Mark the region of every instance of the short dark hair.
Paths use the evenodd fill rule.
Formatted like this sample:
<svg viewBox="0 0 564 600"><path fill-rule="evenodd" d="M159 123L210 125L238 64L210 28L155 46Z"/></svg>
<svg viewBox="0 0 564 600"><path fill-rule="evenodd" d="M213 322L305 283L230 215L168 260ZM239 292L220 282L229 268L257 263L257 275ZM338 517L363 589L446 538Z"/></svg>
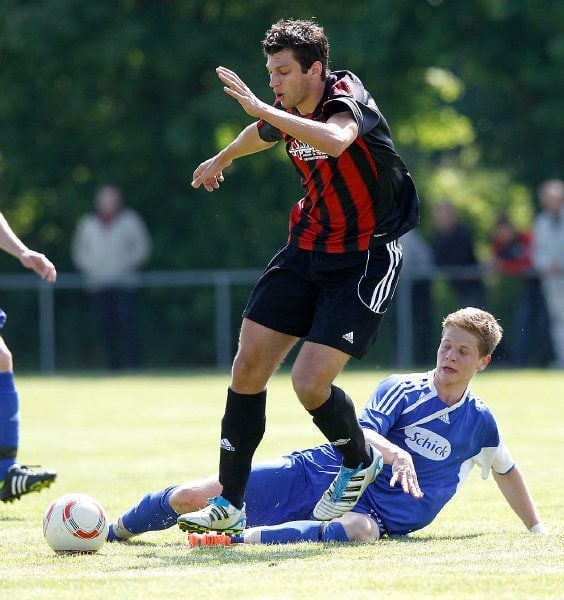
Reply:
<svg viewBox="0 0 564 600"><path fill-rule="evenodd" d="M265 55L272 55L287 49L292 50L295 60L300 64L302 72L306 73L315 61L319 61L322 65L322 80L326 79L328 68L329 44L323 28L312 20L293 20L281 19L272 25L266 33L262 45Z"/></svg>

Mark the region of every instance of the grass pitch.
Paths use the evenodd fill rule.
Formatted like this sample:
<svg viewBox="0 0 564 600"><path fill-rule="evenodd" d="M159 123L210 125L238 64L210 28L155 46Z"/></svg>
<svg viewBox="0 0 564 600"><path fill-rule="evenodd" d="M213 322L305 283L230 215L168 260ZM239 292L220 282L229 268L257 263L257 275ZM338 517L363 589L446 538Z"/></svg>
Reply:
<svg viewBox="0 0 564 600"><path fill-rule="evenodd" d="M39 494L32 494L13 504L0 504L0 599L7 599L226 598L238 599L413 598L497 598L564 598L563 555L563 465L564 373L490 370L478 376L472 388L494 410L507 444L524 473L544 521L552 533L549 537L529 535L505 502L492 479L482 481L476 468L461 491L431 526L407 539L343 545L315 544L188 549L185 535L176 528L143 536L128 544L107 544L94 556L56 556L42 539L42 515L55 497L70 492L83 492L98 498L112 519L150 491L216 471L220 422L228 376L193 374L174 376L16 378L21 400L21 462L57 469L59 476L55 485ZM267 432L255 459L268 458L324 441L293 395L287 374L279 373L269 388ZM360 408L384 373L348 372L338 379Z"/></svg>

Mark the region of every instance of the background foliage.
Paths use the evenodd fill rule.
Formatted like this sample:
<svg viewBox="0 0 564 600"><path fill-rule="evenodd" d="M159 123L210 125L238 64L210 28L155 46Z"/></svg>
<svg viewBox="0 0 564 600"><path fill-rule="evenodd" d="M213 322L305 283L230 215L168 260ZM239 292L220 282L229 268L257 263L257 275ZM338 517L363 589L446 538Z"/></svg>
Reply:
<svg viewBox="0 0 564 600"><path fill-rule="evenodd" d="M28 245L43 249L63 272L72 269L68 247L77 219L91 207L94 188L103 181L115 181L123 187L128 202L147 219L155 244L150 269L261 267L286 236L288 211L300 195L299 184L280 148L241 160L230 168L224 189L213 197L189 187L192 170L249 122L248 116L223 92L213 70L220 63L235 69L263 99L271 99L259 43L271 22L282 17L317 17L331 40L331 67L353 69L371 90L392 127L398 147L415 176L423 201L422 232L430 236L429 205L441 198L451 198L478 230L481 256L486 257L489 231L496 213L504 207L524 226L533 218L535 188L542 179L561 175L564 83L564 4L547 0L479 0L462 4L449 0L381 0L334 3L251 0L97 0L4 0L0 5L0 207ZM0 256L0 270L17 271L20 265L6 256Z"/></svg>

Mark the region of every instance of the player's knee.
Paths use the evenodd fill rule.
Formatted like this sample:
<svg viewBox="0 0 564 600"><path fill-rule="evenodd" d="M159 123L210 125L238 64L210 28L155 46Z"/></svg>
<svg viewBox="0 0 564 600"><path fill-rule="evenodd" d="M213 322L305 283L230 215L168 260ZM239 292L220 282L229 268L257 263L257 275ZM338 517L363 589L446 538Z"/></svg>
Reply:
<svg viewBox="0 0 564 600"><path fill-rule="evenodd" d="M341 523L345 530L347 536L350 541L369 541L379 539L380 535L379 529L375 521L366 515L355 513L347 513L342 517L335 520Z"/></svg>
<svg viewBox="0 0 564 600"><path fill-rule="evenodd" d="M6 344L4 340L0 336L0 372L8 372L13 370L13 362L12 355Z"/></svg>
<svg viewBox="0 0 564 600"><path fill-rule="evenodd" d="M240 393L256 393L264 388L270 374L265 372L259 357L250 352L239 352L235 358L233 365L231 388Z"/></svg>
<svg viewBox="0 0 564 600"><path fill-rule="evenodd" d="M169 499L169 505L176 513L181 514L201 509L206 505L208 498L221 494L221 486L216 477L210 476L188 482L178 486L171 493Z"/></svg>
<svg viewBox="0 0 564 600"><path fill-rule="evenodd" d="M326 383L323 380L322 382L315 372L300 368L294 368L291 375L292 384L296 394L304 406L308 409L308 404L322 402L327 399Z"/></svg>
<svg viewBox="0 0 564 600"><path fill-rule="evenodd" d="M202 506L197 506L201 495L196 485L187 484L185 485L179 486L174 490L170 496L169 501L170 506L176 513L181 514L198 510Z"/></svg>

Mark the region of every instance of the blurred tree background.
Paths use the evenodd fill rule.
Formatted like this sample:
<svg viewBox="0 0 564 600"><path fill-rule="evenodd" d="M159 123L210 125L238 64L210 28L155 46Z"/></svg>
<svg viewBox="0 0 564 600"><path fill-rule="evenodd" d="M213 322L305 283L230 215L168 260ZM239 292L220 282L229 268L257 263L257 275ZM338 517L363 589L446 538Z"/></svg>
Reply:
<svg viewBox="0 0 564 600"><path fill-rule="evenodd" d="M477 231L480 255L485 258L494 215L505 208L521 227L529 225L535 210L535 188L544 178L561 176L564 119L564 3L547 0L475 0L466 4L449 0L350 0L346 3L245 0L3 0L0 6L0 208L27 244L48 254L62 271L72 270L68 246L78 218L91 208L94 188L109 180L122 186L127 202L146 218L155 243L149 269L261 268L286 237L288 213L302 190L281 148L240 160L228 170L223 190L212 195L188 186L194 167L230 140L251 119L223 91L213 69L220 64L233 68L266 101L271 97L260 46L265 31L277 18L318 18L331 40L330 67L347 68L359 74L389 121L398 148L413 173L423 202L422 233L430 235L430 206L440 199L451 199ZM88 335L80 298L68 294L58 310L64 329L57 334L64 341L76 330ZM174 321L174 308L167 309L156 291L145 310L153 325L145 331L149 348L159 336L159 322ZM162 364L189 363L185 340L202 332L177 330L161 356ZM30 316L23 324L12 323L11 345L28 356ZM182 300L185 310L202 320L212 300L189 296ZM0 272L19 271L17 260L0 256ZM75 355L70 338L65 364L72 366ZM21 310L34 311L32 299L18 300ZM245 289L236 306L244 305Z"/></svg>

